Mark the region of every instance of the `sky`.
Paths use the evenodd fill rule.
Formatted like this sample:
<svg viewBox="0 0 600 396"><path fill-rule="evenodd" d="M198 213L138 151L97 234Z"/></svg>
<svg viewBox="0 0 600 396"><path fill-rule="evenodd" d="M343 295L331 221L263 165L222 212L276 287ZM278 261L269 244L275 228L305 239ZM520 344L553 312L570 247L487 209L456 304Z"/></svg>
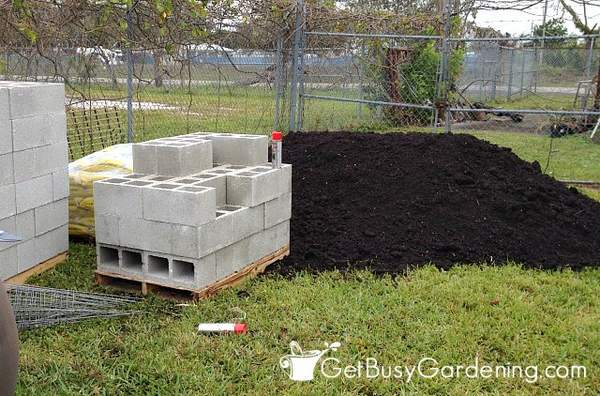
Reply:
<svg viewBox="0 0 600 396"><path fill-rule="evenodd" d="M479 10L475 18L477 25L484 27L490 27L512 35L531 34L532 24L537 25L541 24L543 20L543 4L530 9L526 12L507 10ZM557 17L564 17L569 34L580 34L571 21L570 15L565 12L559 4L558 0L548 0L548 7L547 20ZM587 10L589 25L596 23L600 24L600 7L588 5ZM569 3L580 15L583 20L583 7L570 0Z"/></svg>

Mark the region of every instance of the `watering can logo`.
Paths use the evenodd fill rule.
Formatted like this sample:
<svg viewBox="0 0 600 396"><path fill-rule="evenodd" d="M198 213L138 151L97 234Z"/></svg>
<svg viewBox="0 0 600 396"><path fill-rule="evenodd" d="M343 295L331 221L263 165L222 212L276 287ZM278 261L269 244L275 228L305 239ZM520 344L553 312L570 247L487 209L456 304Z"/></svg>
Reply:
<svg viewBox="0 0 600 396"><path fill-rule="evenodd" d="M323 350L315 350L303 351L299 344L295 341L291 341L290 346L291 354L286 355L281 358L279 363L281 368L285 371L291 380L296 381L310 381L314 379L314 368L321 358L323 356L330 351L335 351L341 346L340 342L335 342L331 344L325 343L326 348Z"/></svg>

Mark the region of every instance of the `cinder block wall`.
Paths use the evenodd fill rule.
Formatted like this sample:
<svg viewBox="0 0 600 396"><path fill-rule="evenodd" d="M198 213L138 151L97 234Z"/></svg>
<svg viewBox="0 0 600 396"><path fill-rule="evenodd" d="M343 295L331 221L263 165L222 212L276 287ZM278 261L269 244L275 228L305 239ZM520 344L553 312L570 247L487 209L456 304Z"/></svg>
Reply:
<svg viewBox="0 0 600 396"><path fill-rule="evenodd" d="M143 280L170 287L197 290L229 275L289 245L289 222L291 215L291 166L286 164L279 169L273 169L268 161L268 137L258 135L214 134L197 133L155 140L133 146L134 175L94 182L95 219L98 254L98 269L113 276Z"/></svg>
<svg viewBox="0 0 600 396"><path fill-rule="evenodd" d="M23 237L23 241L12 243L0 242L0 279L8 279L68 250L68 149L66 127L64 88L62 84L23 82L0 82L0 230Z"/></svg>

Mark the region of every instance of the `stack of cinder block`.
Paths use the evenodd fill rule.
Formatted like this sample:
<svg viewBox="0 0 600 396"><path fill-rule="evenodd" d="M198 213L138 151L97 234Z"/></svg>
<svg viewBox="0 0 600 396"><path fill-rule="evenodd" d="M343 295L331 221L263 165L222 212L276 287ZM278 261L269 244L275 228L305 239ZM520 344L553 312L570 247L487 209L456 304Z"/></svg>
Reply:
<svg viewBox="0 0 600 396"><path fill-rule="evenodd" d="M95 216L99 274L125 278L163 286L195 291L209 286L274 253L287 251L289 244L289 220L291 216L291 165L284 164L281 168L273 169L268 160L268 137L257 135L197 133L175 137L159 139L133 145L133 175L94 182Z"/></svg>
<svg viewBox="0 0 600 396"><path fill-rule="evenodd" d="M54 257L68 250L68 152L63 85L27 82L0 82L0 229L23 238L21 242L0 242L0 278L8 279Z"/></svg>

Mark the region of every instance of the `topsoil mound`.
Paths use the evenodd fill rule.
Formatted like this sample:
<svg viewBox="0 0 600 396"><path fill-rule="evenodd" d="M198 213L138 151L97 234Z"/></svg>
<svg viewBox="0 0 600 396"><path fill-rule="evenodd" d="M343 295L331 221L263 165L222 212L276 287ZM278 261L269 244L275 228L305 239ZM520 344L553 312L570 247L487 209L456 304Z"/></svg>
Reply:
<svg viewBox="0 0 600 396"><path fill-rule="evenodd" d="M284 145L284 162L293 164L293 210L291 228L291 255L272 269L285 273L305 269L310 270L360 268L369 268L376 272L400 272L407 267L431 262L440 267L447 267L455 263L501 263L511 260L529 267L553 268L563 266L577 267L600 264L600 204L542 173L539 164L525 162L508 150L467 135L336 133L299 133L287 136Z"/></svg>

